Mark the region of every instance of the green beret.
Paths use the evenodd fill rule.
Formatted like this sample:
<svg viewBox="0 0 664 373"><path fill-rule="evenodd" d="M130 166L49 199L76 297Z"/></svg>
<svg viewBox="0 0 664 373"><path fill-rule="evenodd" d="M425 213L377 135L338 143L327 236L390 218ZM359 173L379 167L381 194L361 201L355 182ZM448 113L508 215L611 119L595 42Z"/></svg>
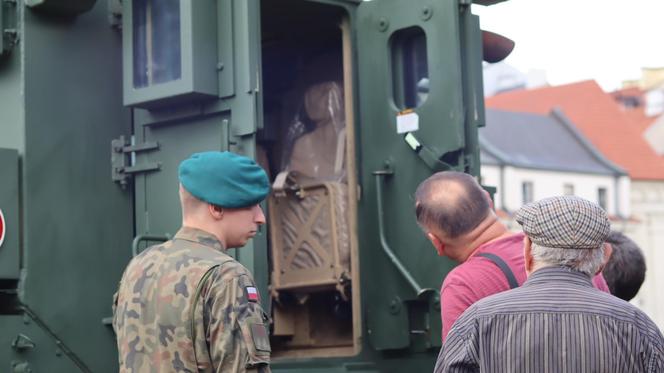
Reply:
<svg viewBox="0 0 664 373"><path fill-rule="evenodd" d="M261 202L269 194L270 187L268 178L264 170L252 159L229 152L209 151L194 154L180 164L178 172L180 182L187 191L200 200L226 208L240 208L252 206Z"/></svg>

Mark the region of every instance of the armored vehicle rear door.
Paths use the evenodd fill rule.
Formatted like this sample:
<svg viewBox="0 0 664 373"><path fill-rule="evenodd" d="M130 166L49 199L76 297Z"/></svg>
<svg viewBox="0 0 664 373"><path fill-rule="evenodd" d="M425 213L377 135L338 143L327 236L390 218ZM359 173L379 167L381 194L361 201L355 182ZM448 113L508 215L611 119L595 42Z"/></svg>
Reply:
<svg viewBox="0 0 664 373"><path fill-rule="evenodd" d="M370 341L375 349L428 348L440 345L440 321L437 290L445 274L453 265L449 260L438 257L416 223L414 213L414 193L419 183L435 172L450 169L478 174L478 165L475 155L476 121L483 108L472 103L470 98L481 101L481 80L470 90L464 84L471 70L481 73L480 35L476 17L470 15L470 5L456 0L427 1L380 0L360 3L356 21L359 88L360 140L362 159L361 181L362 189L358 231L361 244L360 263L372 263L362 274L364 304L368 306L367 319ZM475 47L475 63L464 66L468 45ZM468 36L476 39L467 42Z"/></svg>
<svg viewBox="0 0 664 373"><path fill-rule="evenodd" d="M135 189L135 216L136 236L133 249L134 255L149 245L172 237L181 225L177 169L180 162L196 151L229 150L252 157L255 153L255 133L261 125L259 4L256 0L242 1L225 0L215 1L184 0L180 1L134 0L123 2L124 88L124 104L133 107L133 137L114 141L115 179L124 184L133 178ZM266 292L266 262L264 234L260 233L246 248L230 251L254 273L262 291Z"/></svg>

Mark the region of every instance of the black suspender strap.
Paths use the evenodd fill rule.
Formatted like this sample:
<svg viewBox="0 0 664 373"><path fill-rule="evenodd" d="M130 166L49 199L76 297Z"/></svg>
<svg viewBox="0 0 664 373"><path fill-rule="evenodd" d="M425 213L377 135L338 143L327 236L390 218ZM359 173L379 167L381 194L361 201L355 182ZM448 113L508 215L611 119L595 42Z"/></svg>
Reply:
<svg viewBox="0 0 664 373"><path fill-rule="evenodd" d="M494 254L490 253L480 253L476 255L486 258L491 261L499 267L499 268L504 274L508 282L511 290L519 286L517 281L513 273L505 261L498 256Z"/></svg>

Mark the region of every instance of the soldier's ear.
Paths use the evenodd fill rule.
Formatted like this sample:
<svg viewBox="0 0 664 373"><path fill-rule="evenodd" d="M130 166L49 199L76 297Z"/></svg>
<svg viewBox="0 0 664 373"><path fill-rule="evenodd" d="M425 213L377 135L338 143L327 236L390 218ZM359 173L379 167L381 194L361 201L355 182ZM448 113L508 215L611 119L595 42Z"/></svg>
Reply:
<svg viewBox="0 0 664 373"><path fill-rule="evenodd" d="M208 210L210 214L215 220L219 220L223 219L224 211L223 207L216 205L212 204L208 204Z"/></svg>

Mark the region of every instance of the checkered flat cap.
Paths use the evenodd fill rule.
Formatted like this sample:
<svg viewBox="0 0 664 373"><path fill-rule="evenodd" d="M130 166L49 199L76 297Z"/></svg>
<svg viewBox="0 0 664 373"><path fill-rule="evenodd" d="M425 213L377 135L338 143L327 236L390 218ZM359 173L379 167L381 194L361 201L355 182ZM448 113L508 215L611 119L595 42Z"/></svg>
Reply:
<svg viewBox="0 0 664 373"><path fill-rule="evenodd" d="M610 231L610 225L607 214L599 205L575 196L559 196L541 200L524 206L516 212L515 218L531 241L541 246L556 248L583 249L594 249L602 246Z"/></svg>

